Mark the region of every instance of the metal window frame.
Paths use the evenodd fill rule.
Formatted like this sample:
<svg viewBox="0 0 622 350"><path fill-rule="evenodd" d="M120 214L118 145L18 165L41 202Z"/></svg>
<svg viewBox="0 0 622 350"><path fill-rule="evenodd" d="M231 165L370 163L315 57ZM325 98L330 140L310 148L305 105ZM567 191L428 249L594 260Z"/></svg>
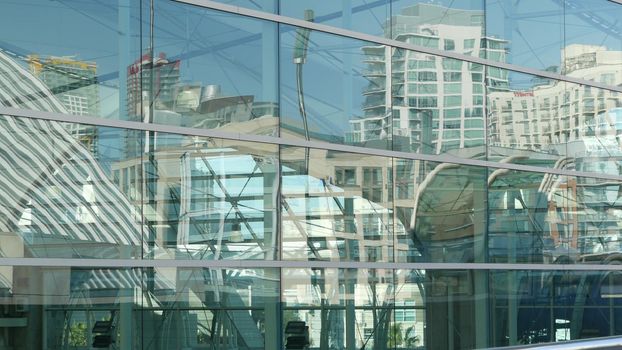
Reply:
<svg viewBox="0 0 622 350"><path fill-rule="evenodd" d="M622 265L582 264L568 264L498 263L412 263L390 262L326 261L258 260L201 260L139 259L40 258L1 257L0 266L63 267L86 267L99 268L104 267L137 268L210 268L217 269L226 268L241 269L264 268L313 268L388 269L397 270L401 269L424 270L521 270L554 271L622 271ZM210 137L249 142L256 142L299 147L306 147L396 158L460 164L464 165L546 173L568 176L582 176L594 178L622 181L622 176L588 173L574 171L460 158L444 155L427 155L394 151L373 149L298 139L283 139L278 137L237 133L206 129L201 129L83 116L68 115L60 113L0 107L0 115L7 115L22 118L28 118L67 123L79 123L89 125L145 131L162 132L194 136Z"/></svg>
<svg viewBox="0 0 622 350"><path fill-rule="evenodd" d="M131 268L224 268L241 269L264 268L322 268L373 269L454 270L481 270L496 271L521 270L544 271L622 271L622 265L584 264L562 264L504 263L421 263L330 261L252 260L218 260L96 259L61 258L21 258L1 257L0 266L61 267L90 267L95 268L108 267ZM76 116L59 113L4 107L0 106L0 114L24 118L144 131L161 132L193 136L208 137L298 147L304 147L411 160L416 160L500 169L545 173L566 176L576 176L608 180L622 181L622 175L612 175L479 160L462 158L446 155L431 155L367 148L300 139L287 139L273 136L253 135L215 130L191 128L103 118L91 116ZM622 92L622 87L608 85L535 69L419 46L381 37L265 12L224 4L209 0L172 0L180 3L308 29L388 46L446 57L527 74L604 89L609 91ZM622 0L608 0L621 5Z"/></svg>
<svg viewBox="0 0 622 350"><path fill-rule="evenodd" d="M304 261L282 260L183 260L161 259L95 259L87 258L83 259L77 258L8 258L0 258L0 266L59 267L111 268L200 268L223 269L254 269L287 268L293 269L312 268L371 269L404 270L470 270L511 271L523 270L546 271L622 271L622 265L580 264L565 264L503 263L416 263L382 262L338 261Z"/></svg>

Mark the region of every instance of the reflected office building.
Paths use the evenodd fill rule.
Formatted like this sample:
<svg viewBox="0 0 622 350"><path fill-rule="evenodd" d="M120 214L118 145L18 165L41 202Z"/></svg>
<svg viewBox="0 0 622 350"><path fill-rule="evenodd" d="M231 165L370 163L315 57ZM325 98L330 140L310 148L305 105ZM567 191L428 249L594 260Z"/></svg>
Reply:
<svg viewBox="0 0 622 350"><path fill-rule="evenodd" d="M256 350L262 349L357 350L479 349L622 336L622 94L622 32L617 22L622 6L607 0L521 1L474 0L214 1L32 1L28 4L0 1L0 112L0 349L163 349Z"/></svg>
<svg viewBox="0 0 622 350"><path fill-rule="evenodd" d="M393 150L430 154L451 153L470 158L484 158L485 133L484 124L484 87L508 90L508 72L484 72L484 65L407 50L376 45L362 48L367 69L363 73L369 84L364 91L363 118L353 118L350 122L353 129L348 139L353 143L382 138L393 139ZM392 35L396 40L433 49L441 49L470 56L486 58L501 62L506 62L504 41L494 37L487 37L482 26L484 15L483 10L459 10L429 3L420 3L404 8L393 17L385 31L385 35ZM444 17L452 19L446 23L434 21Z"/></svg>

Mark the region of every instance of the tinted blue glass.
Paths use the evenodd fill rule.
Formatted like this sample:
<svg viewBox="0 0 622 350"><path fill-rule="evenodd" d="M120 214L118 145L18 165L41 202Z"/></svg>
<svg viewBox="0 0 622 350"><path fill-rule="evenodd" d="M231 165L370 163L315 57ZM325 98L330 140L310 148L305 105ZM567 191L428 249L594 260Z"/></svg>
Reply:
<svg viewBox="0 0 622 350"><path fill-rule="evenodd" d="M0 43L0 59L3 79L0 83L2 87L13 86L11 94L15 97L3 96L1 105L79 115L87 115L118 119L140 120L139 116L128 111L126 107L132 93L127 87L130 79L127 73L128 68L132 62L140 57L140 35L141 31L140 10L137 2L124 0L111 2L90 1L68 2L54 2L36 0L25 2L3 2L0 17L0 29L4 34Z"/></svg>
<svg viewBox="0 0 622 350"><path fill-rule="evenodd" d="M492 0L486 0L486 34L488 51L484 57L497 61L510 63L522 66L560 73L563 60L561 53L564 46L564 6L563 2L547 0L535 2L529 1L511 2Z"/></svg>
<svg viewBox="0 0 622 350"><path fill-rule="evenodd" d="M134 321L146 330L136 340L137 348L147 349L157 347L176 348L183 344L201 348L211 347L215 344L228 348L243 347L234 344L242 344L245 349L274 349L279 347L279 340L282 333L279 321L279 271L275 269L241 269L227 268L217 269L195 268L159 268L157 269L145 269L145 294L151 296L150 302L143 303L135 312Z"/></svg>
<svg viewBox="0 0 622 350"><path fill-rule="evenodd" d="M564 165L556 163L562 160L567 153L566 146L568 141L576 138L575 133L570 133L569 120L571 114L569 103L571 97L566 90L566 82L510 71L494 67L486 67L487 104L488 160L510 163L528 164L546 167L559 167Z"/></svg>
<svg viewBox="0 0 622 350"><path fill-rule="evenodd" d="M165 268L56 267L40 266L24 267L2 266L0 270L0 306L14 308L1 327L8 332L2 339L18 348L121 348L130 349L177 348L182 344L198 347L205 347L215 344L244 344L253 349L277 349L280 332L278 325L278 271L274 269L219 269Z"/></svg>
<svg viewBox="0 0 622 350"><path fill-rule="evenodd" d="M290 268L282 270L283 305L284 303L283 317L285 322L302 321L309 326L310 343L317 344L316 348L344 348L346 344L355 344L357 348L365 347L386 348L392 315L395 295L394 280L394 271L381 269L297 269ZM343 328L346 332L326 332L325 329L330 327ZM355 328L368 329L368 332L354 332Z"/></svg>
<svg viewBox="0 0 622 350"><path fill-rule="evenodd" d="M620 208L620 182L595 179L590 178L576 177L568 180L568 191L572 198L576 198L576 202L571 200L569 211L575 213L568 218L572 220L568 225L570 229L567 240L570 252L570 257L572 262L588 264L619 264L622 260L620 253L622 249L620 236L621 232L618 224ZM572 224L576 225L574 231Z"/></svg>
<svg viewBox="0 0 622 350"><path fill-rule="evenodd" d="M390 60L387 60L389 48L383 46L323 33L281 26L280 70L281 88L281 137L289 138L293 137L312 140L385 149L390 149L391 120L390 113L389 88Z"/></svg>
<svg viewBox="0 0 622 350"><path fill-rule="evenodd" d="M149 122L200 128L217 129L255 134L276 135L278 126L277 85L277 36L275 23L263 21L168 1L156 1L153 50L148 50L143 58L143 63L138 62L133 66L137 72L146 69L140 78L148 88L143 90L144 100L133 108L145 110ZM155 65L149 66L152 59Z"/></svg>
<svg viewBox="0 0 622 350"><path fill-rule="evenodd" d="M599 73L611 73L611 69L602 66L608 66L622 60L622 30L618 22L621 9L619 4L611 1L601 0L593 0L579 1L574 0L565 2L564 25L564 49L562 53L564 62L562 73L574 76L589 71L585 68L591 68L592 74L595 69ZM590 74L581 78L613 85L619 85L619 78L613 81L609 76L594 76Z"/></svg>
<svg viewBox="0 0 622 350"><path fill-rule="evenodd" d="M617 224L620 209L619 200L620 182L581 177L561 176L550 174L513 171L498 169L490 172L488 180L488 254L490 262L533 263L577 264L616 264L620 262L620 230Z"/></svg>
<svg viewBox="0 0 622 350"><path fill-rule="evenodd" d="M372 1L362 0L342 0L338 1L326 0L304 0L300 1L280 1L280 14L285 16L308 20L319 23L373 35L384 36L389 36L389 25L391 0L376 0Z"/></svg>
<svg viewBox="0 0 622 350"><path fill-rule="evenodd" d="M417 45L482 57L481 53L486 51L485 47L479 44L486 41L484 27L485 21L484 0L442 0L433 2L421 0L393 0L392 5L392 17L390 30L385 29L393 39Z"/></svg>
<svg viewBox="0 0 622 350"><path fill-rule="evenodd" d="M490 169L488 177L488 239L487 250L489 262L498 263L567 263L569 254L569 238L574 226L566 219L574 215L569 203L569 190L572 186L566 178L550 174L513 171L502 169Z"/></svg>

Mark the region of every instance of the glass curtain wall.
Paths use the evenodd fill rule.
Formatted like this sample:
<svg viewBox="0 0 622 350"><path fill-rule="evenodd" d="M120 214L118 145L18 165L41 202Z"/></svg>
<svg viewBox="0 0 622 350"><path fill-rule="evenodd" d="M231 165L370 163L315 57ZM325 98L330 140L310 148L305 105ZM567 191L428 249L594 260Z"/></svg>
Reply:
<svg viewBox="0 0 622 350"><path fill-rule="evenodd" d="M393 0L289 1L224 0L0 1L0 272L0 349L348 349L470 349L557 342L622 334L622 139L622 32L617 22L622 6L612 1Z"/></svg>

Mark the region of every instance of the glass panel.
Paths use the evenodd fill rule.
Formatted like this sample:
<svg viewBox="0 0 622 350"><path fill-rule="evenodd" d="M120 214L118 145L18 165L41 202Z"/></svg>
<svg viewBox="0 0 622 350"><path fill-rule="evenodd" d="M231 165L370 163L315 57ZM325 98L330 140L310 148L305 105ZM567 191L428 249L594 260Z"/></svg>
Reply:
<svg viewBox="0 0 622 350"><path fill-rule="evenodd" d="M622 134L622 95L617 92L582 85L567 83L567 90L570 97L570 110L563 120L567 125L570 135L567 145L568 156L574 159L577 170L613 175L620 175L619 160L622 155L622 150L620 146L620 134Z"/></svg>
<svg viewBox="0 0 622 350"><path fill-rule="evenodd" d="M485 158L484 99L484 71L483 66L453 59L439 57L407 50L395 49L392 53L392 73L393 149L400 151L434 154L446 153L463 158Z"/></svg>
<svg viewBox="0 0 622 350"><path fill-rule="evenodd" d="M148 139L152 147L146 163L146 191L143 203L150 250L146 257L160 259L274 259L276 252L276 194L278 187L278 162L276 145L243 142L169 134L159 134Z"/></svg>
<svg viewBox="0 0 622 350"><path fill-rule="evenodd" d="M277 269L233 269L169 268L37 267L1 266L0 271L0 304L4 310L0 338L5 345L21 349L78 349L101 348L136 349L206 348L277 349L276 341L281 333L278 327L279 274Z"/></svg>
<svg viewBox="0 0 622 350"><path fill-rule="evenodd" d="M390 67L387 58L389 48L347 38L301 29L296 30L287 26L281 26L281 62L280 66L282 111L281 118L281 136L285 138L299 138L375 148L391 149L391 124L388 87ZM326 81L330 76L330 84Z"/></svg>
<svg viewBox="0 0 622 350"><path fill-rule="evenodd" d="M118 119L141 120L135 115L126 111L129 78L127 72L129 65L139 56L141 24L138 2L126 0L107 2L88 0L71 3L34 0L26 2L4 2L0 15L0 32L4 33L0 49L0 89L3 106L63 113L75 115L87 115ZM24 21L24 14L28 14L28 20Z"/></svg>
<svg viewBox="0 0 622 350"><path fill-rule="evenodd" d="M146 301L158 298L154 295L143 294L142 290L145 286L145 273L139 269L117 268L35 267L2 266L0 270L0 304L4 310L1 324L2 342L8 347L18 349L85 349L93 347L98 348L139 348L142 326L139 310ZM158 296L168 288L166 280L157 280Z"/></svg>
<svg viewBox="0 0 622 350"><path fill-rule="evenodd" d="M485 256L484 238L486 217L486 196L485 169L446 163L442 164L411 160L395 159L395 177L396 181L395 204L396 223L395 230L397 239L396 260L402 262L484 262Z"/></svg>
<svg viewBox="0 0 622 350"><path fill-rule="evenodd" d="M391 37L396 40L403 41L413 44L480 57L486 57L482 55L486 50L484 32L484 0L443 0L431 2L426 0L392 0L392 9Z"/></svg>
<svg viewBox="0 0 622 350"><path fill-rule="evenodd" d="M310 350L345 348L347 343L365 349L414 348L469 349L572 340L622 334L622 275L621 271L503 270L415 270L308 268L287 268L282 270L282 280L278 269L236 269L173 268L39 267L1 266L0 271L0 303L5 309L0 336L4 343L15 348L86 348L90 347L145 348L216 347L248 349L276 349L281 335L285 343L295 340L295 322L308 329Z"/></svg>
<svg viewBox="0 0 622 350"><path fill-rule="evenodd" d="M143 80L143 91L135 89L129 103L137 112L143 107L148 122L190 127L214 129L251 134L277 135L278 124L277 87L277 24L163 0L156 1L154 39L154 49L144 54L142 61L135 62L133 79L137 81ZM143 96L142 104L138 104L139 96ZM153 54L155 65L150 63Z"/></svg>
<svg viewBox="0 0 622 350"><path fill-rule="evenodd" d="M493 263L568 263L570 254L569 250L572 233L568 231L577 226L571 223L573 215L570 200L575 197L572 193L575 186L564 177L551 174L514 171L503 169L489 169L488 181L488 260Z"/></svg>
<svg viewBox="0 0 622 350"><path fill-rule="evenodd" d="M490 346L489 331L488 271L436 270L326 269L300 269L288 268L283 270L283 315L284 325L291 321L298 321L309 328L310 349L346 348L345 344L352 344L355 348L378 349L396 348L401 349L427 348L438 349L464 349L485 348Z"/></svg>
<svg viewBox="0 0 622 350"><path fill-rule="evenodd" d="M308 328L311 349L345 349L347 344L355 344L355 348L384 349L391 341L395 342L396 336L389 333L391 329L396 330L396 326L391 327L394 302L394 278L392 270L370 269L283 269L283 320L285 325L293 321L302 321ZM287 335L286 341L291 341Z"/></svg>
<svg viewBox="0 0 622 350"><path fill-rule="evenodd" d="M622 216L621 182L617 181L578 177L569 180L570 199L576 199L570 202L568 211L572 214L574 227L570 226L574 230L569 230L572 235L569 243L571 250L577 252L572 258L580 263L599 264L622 264L622 229L619 223Z"/></svg>
<svg viewBox="0 0 622 350"><path fill-rule="evenodd" d="M505 62L527 67L559 73L562 60L561 53L564 46L564 3L569 3L552 0L507 2L508 1L486 0L486 37L491 38L487 42L489 48L486 54L486 58L501 62Z"/></svg>
<svg viewBox="0 0 622 350"><path fill-rule="evenodd" d="M488 197L489 223L488 251L490 262L533 263L554 263L617 264L622 263L622 232L618 223L622 214L621 182L580 177L568 177L549 174L512 171L499 169L490 172L488 180L489 186Z"/></svg>
<svg viewBox="0 0 622 350"><path fill-rule="evenodd" d="M429 340L426 337L426 326L430 326L426 321L428 314L426 310L426 292L429 286L429 281L426 281L426 270L394 270L395 298L392 322L388 332L388 345L393 345L398 349L414 349L428 344Z"/></svg>
<svg viewBox="0 0 622 350"><path fill-rule="evenodd" d="M144 247L142 236L140 203L141 193L141 162L130 164L121 173L116 166L122 159L140 150L141 134L136 131L89 126L6 116L1 116L0 121L0 195L3 203L0 218L3 255L8 257L75 258L139 258Z"/></svg>
<svg viewBox="0 0 622 350"><path fill-rule="evenodd" d="M281 334L278 317L279 285L279 271L275 269L216 269L194 268L157 268L148 270L145 276L148 293L157 302L143 303L142 312L136 316L142 318L142 324L145 330L142 337L143 348L174 349L187 347L219 349L278 349L277 342ZM166 293L158 292L158 283L161 279L167 281L169 289Z"/></svg>
<svg viewBox="0 0 622 350"><path fill-rule="evenodd" d="M619 291L622 290L622 276L619 271L492 271L490 285L494 286L491 292L493 309L492 320L495 346L552 342L608 336L622 334L622 304Z"/></svg>
<svg viewBox="0 0 622 350"><path fill-rule="evenodd" d="M281 15L302 19L328 25L342 28L373 35L383 36L387 33L390 14L390 6L391 0L368 1L366 0L343 0L339 1L329 0L299 0L295 1L280 1L280 8Z"/></svg>
<svg viewBox="0 0 622 350"><path fill-rule="evenodd" d="M565 167L564 158L566 154L566 143L575 135L570 133L568 122L571 108L571 96L566 90L566 83L554 80L505 70L493 67L487 67L487 76L486 81L487 87L488 141L488 160L501 162L534 165L546 167Z"/></svg>
<svg viewBox="0 0 622 350"><path fill-rule="evenodd" d="M426 348L441 349L471 349L488 347L489 327L489 320L488 316L489 308L487 296L488 290L488 271L440 270L426 270L424 282L425 294L424 298L426 314Z"/></svg>
<svg viewBox="0 0 622 350"><path fill-rule="evenodd" d="M387 158L314 149L281 147L282 197L282 225L283 259L292 260L369 261L387 262L393 260L392 197L392 180L391 159Z"/></svg>
<svg viewBox="0 0 622 350"><path fill-rule="evenodd" d="M565 45L562 53L564 60L563 73L577 77L577 71L593 73L583 78L600 82L611 85L618 85L620 81L619 75L614 80L612 74L611 65L615 65L622 61L622 33L618 21L621 9L619 4L612 1L600 0L588 0L578 1L565 1L564 32Z"/></svg>

